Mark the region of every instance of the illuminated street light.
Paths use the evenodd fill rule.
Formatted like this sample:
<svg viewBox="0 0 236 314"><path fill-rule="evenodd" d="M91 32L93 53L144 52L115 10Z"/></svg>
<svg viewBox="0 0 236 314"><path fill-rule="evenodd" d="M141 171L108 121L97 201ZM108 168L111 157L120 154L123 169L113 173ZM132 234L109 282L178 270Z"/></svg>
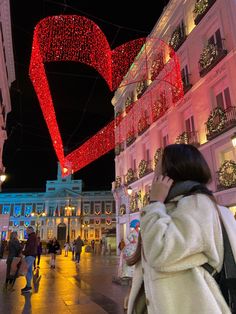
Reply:
<svg viewBox="0 0 236 314"><path fill-rule="evenodd" d="M38 234L39 230L39 225L40 225L39 221L39 217L42 217L40 216L45 217L46 215L46 213L44 212L32 212L31 215L32 217L36 216L36 235Z"/></svg>
<svg viewBox="0 0 236 314"><path fill-rule="evenodd" d="M70 243L70 225L71 215L72 211L76 208L75 207L71 205L71 201L69 198L69 204L65 207L66 213L66 214L68 217L68 231L67 238L67 242Z"/></svg>
<svg viewBox="0 0 236 314"><path fill-rule="evenodd" d="M2 173L1 175L0 173L0 182L3 183L6 179L7 178L6 174Z"/></svg>
<svg viewBox="0 0 236 314"><path fill-rule="evenodd" d="M132 191L132 187L129 186L127 189L127 191L128 195L132 195L133 189Z"/></svg>

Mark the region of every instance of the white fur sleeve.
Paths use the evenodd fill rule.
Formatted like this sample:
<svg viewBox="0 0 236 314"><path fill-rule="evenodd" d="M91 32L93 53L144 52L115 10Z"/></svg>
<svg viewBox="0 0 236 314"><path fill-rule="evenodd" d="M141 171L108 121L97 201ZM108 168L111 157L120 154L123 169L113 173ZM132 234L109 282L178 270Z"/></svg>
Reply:
<svg viewBox="0 0 236 314"><path fill-rule="evenodd" d="M203 195L193 195L181 199L178 203L177 208L168 215L165 205L159 202L153 203L145 207L141 216L141 233L143 245L144 255L149 265L160 271L169 266L187 259L189 257L204 252L205 256L209 256L208 260L212 259L215 263L219 263L219 257L216 246L219 241L219 235L220 231L216 212L213 204L207 196Z"/></svg>

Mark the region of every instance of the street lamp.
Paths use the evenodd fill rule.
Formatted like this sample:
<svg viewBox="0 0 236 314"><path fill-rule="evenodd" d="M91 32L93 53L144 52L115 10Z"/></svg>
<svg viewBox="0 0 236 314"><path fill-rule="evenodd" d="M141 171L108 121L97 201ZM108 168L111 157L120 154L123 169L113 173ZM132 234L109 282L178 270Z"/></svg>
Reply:
<svg viewBox="0 0 236 314"><path fill-rule="evenodd" d="M6 179L7 178L6 174L2 173L0 175L0 182L3 183Z"/></svg>
<svg viewBox="0 0 236 314"><path fill-rule="evenodd" d="M72 211L76 208L73 206L72 206L70 201L69 199L69 204L65 207L66 213L67 211L66 215L68 216L68 231L67 238L67 242L70 243L70 223L71 215Z"/></svg>
<svg viewBox="0 0 236 314"><path fill-rule="evenodd" d="M32 212L31 215L33 218L35 215L36 219L36 235L38 235L39 229L39 225L40 225L39 221L39 217L45 217L46 215L46 213L44 212Z"/></svg>
<svg viewBox="0 0 236 314"><path fill-rule="evenodd" d="M133 191L132 189L133 188L129 186L127 189L127 192L129 196L131 196Z"/></svg>

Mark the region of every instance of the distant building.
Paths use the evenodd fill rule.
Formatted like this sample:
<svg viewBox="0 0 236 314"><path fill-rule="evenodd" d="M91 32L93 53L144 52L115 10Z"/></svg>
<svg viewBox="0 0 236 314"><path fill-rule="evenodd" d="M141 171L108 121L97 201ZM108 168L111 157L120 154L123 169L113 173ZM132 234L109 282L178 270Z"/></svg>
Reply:
<svg viewBox="0 0 236 314"><path fill-rule="evenodd" d="M138 219L141 208L148 203L150 187L153 179L153 171L164 147L171 143L190 143L196 145L204 155L211 169L213 180L209 186L220 204L227 205L235 215L236 209L236 83L235 77L236 71L236 0L169 0L166 6L149 36L149 42L140 52L121 85L122 87L117 90L112 100L117 121L115 157L116 179L113 183L113 194L116 201L117 219L117 243L122 238L126 238L130 230L129 224L132 219ZM161 79L168 71L169 61L173 52L177 54L180 62L180 68L184 93L184 98L178 97L178 91L175 87L175 81L161 89ZM132 131L128 117L130 110L134 110L134 121L137 132ZM147 72L142 82L137 76L144 67ZM127 128L126 133L119 129L124 118ZM117 137L121 134L126 137L119 142ZM139 111L144 113L142 117L138 120ZM131 195L128 194L127 187L131 187ZM132 79L132 84L127 80Z"/></svg>
<svg viewBox="0 0 236 314"><path fill-rule="evenodd" d="M5 220L4 225L4 233L9 239L9 233L14 230L18 232L20 240L26 238L26 230L27 226L32 225L44 241L55 237L63 243L67 240L72 241L79 235L90 243L92 239L100 241L103 235L115 228L116 224L114 199L111 191L82 191L82 180L73 180L71 175L64 178L61 175L60 167L58 164L58 171L57 180L53 181L47 181L46 188L46 192L33 193L0 193L0 213ZM6 230L6 221L7 217L10 222Z"/></svg>

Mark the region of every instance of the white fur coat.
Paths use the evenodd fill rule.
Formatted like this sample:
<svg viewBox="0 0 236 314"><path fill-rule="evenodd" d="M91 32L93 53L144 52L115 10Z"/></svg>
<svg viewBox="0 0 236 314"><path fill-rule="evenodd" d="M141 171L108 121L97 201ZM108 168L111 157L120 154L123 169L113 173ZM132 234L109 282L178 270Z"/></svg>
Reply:
<svg viewBox="0 0 236 314"><path fill-rule="evenodd" d="M202 194L198 194L182 198L178 197L177 208L175 203L170 203L166 206L162 203L156 202L146 206L141 213L141 229L143 252L141 261L136 264L129 300L128 309L128 314L134 313L133 306L136 296L143 281L144 281L148 312L150 314L229 314L231 313L215 281L209 273L200 266L207 262L219 271L221 269L223 261L223 242L221 228L217 209L208 196ZM230 238L233 251L236 258L236 241L231 241L236 235L236 223L229 209L220 206L220 214Z"/></svg>

